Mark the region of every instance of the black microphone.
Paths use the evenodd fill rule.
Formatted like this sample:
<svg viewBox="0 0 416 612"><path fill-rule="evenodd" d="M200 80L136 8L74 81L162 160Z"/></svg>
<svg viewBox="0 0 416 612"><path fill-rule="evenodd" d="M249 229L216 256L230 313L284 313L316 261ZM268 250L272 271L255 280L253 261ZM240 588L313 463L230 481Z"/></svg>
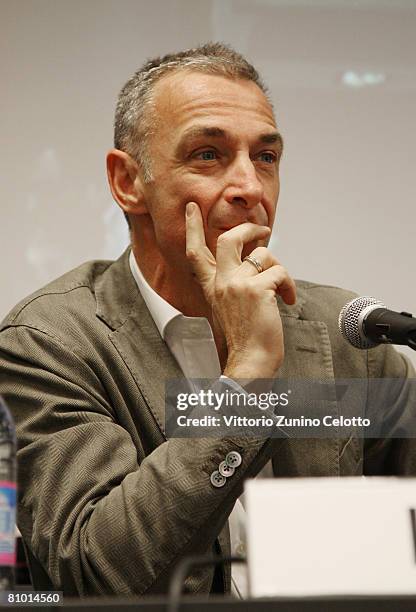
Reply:
<svg viewBox="0 0 416 612"><path fill-rule="evenodd" d="M362 296L352 300L343 307L340 313L338 322L341 333L355 348L368 349L384 343L406 345L416 350L416 320L411 313L390 311L382 302L372 297Z"/></svg>

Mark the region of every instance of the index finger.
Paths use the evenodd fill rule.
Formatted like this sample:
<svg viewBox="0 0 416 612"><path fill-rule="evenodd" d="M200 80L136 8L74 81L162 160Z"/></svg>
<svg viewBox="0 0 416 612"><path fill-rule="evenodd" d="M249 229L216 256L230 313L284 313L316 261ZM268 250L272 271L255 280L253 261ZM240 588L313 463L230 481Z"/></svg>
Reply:
<svg viewBox="0 0 416 612"><path fill-rule="evenodd" d="M185 225L186 223L186 251L190 250L199 251L205 247L207 248L206 243L202 215L199 206L194 202L188 202L186 206Z"/></svg>
<svg viewBox="0 0 416 612"><path fill-rule="evenodd" d="M202 215L198 205L194 202L189 202L186 207L186 255L198 280L205 292L209 293L209 286L215 276L216 268L215 258L206 244Z"/></svg>

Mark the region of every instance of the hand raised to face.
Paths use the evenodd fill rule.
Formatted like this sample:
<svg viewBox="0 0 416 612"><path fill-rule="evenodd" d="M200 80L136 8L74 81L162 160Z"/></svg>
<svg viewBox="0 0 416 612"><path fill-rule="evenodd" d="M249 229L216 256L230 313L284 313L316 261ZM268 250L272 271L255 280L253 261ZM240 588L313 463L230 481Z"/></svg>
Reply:
<svg viewBox="0 0 416 612"><path fill-rule="evenodd" d="M224 374L234 378L271 378L282 364L284 354L282 326L279 311L276 304L276 293L288 304L294 304L296 300L296 288L294 282L283 267L267 248L261 246L254 249L250 255L261 265L261 272L248 260L242 261L241 256L245 244L267 238L271 231L269 227L244 222L218 236L216 259L206 245L202 215L196 202L189 202L186 208L186 254L194 274L204 293L205 299L211 306L214 318L224 333L228 350L228 359Z"/></svg>

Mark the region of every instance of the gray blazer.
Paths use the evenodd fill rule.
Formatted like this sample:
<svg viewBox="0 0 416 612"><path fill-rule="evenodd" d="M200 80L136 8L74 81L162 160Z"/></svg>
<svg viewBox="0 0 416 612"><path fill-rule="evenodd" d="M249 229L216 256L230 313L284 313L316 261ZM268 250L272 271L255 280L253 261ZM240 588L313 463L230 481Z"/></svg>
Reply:
<svg viewBox="0 0 416 612"><path fill-rule="evenodd" d="M228 517L247 477L254 477L271 457L275 476L359 475L363 473L416 474L416 459L413 440L370 440L364 445L357 440L304 440L235 438L167 439L164 432L164 379L183 376L158 332L129 270L128 249L118 261L91 261L61 277L17 305L0 325L0 391L13 412L17 428L19 497L18 525L29 551L36 587L62 589L66 595L118 594L123 595L165 593L172 570L183 555L215 551L229 554ZM353 295L343 290L299 281L297 305L289 307L278 301L284 326L285 358L279 376L317 379L415 376L406 360L391 348L385 346L366 352L349 347L337 331L338 310ZM243 463L222 489L211 486L210 476L231 449L242 454ZM189 592L208 593L213 587L213 570L204 568L193 572L186 584ZM230 590L230 569L222 573L220 590Z"/></svg>

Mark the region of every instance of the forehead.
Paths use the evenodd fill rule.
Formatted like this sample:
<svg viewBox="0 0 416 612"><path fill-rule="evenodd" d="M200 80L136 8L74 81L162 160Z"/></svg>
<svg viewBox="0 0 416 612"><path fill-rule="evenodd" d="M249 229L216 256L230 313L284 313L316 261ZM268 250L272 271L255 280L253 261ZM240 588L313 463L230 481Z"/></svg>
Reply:
<svg viewBox="0 0 416 612"><path fill-rule="evenodd" d="M265 95L254 82L241 79L235 80L221 76L188 71L179 71L173 74L163 77L156 85L154 91L154 109L158 127L162 127L165 135L178 136L192 124L201 122L239 131L245 130L264 132L264 128L276 128L273 111Z"/></svg>

